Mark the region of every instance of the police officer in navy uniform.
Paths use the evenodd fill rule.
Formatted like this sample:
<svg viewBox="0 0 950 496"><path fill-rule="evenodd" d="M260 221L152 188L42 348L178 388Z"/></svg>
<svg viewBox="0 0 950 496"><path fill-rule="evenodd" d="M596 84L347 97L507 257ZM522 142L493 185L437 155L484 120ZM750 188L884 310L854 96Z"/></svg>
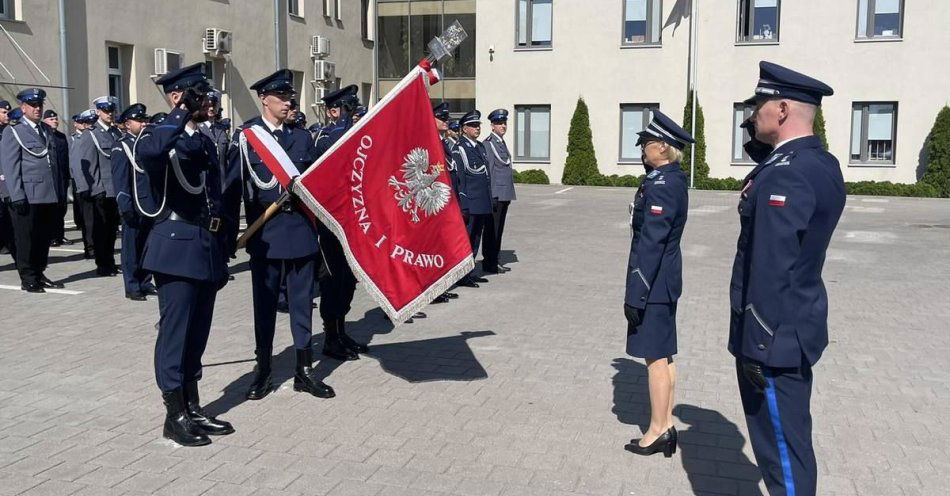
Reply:
<svg viewBox="0 0 950 496"><path fill-rule="evenodd" d="M57 156L55 162L59 167L57 187L58 191L61 195L62 201L57 206L56 219L52 227L51 247L58 247L64 244L71 244L71 242L65 239L65 219L68 209L67 204L70 180L69 163L69 140L67 136L58 130L59 122L59 114L50 108L43 113L43 122L47 124L51 130L51 139L55 142L55 146L51 148L56 151Z"/></svg>
<svg viewBox="0 0 950 496"><path fill-rule="evenodd" d="M22 118L6 127L0 141L0 165L10 200L16 249L16 265L21 281L21 289L33 293L44 293L46 288L62 288L64 284L51 281L44 273L47 266L51 238L59 204L65 201L65 191L59 187L61 166L56 162L61 154L56 148L59 144L52 136L52 130L41 120L46 92L40 88L27 88L18 93L17 98L21 103Z"/></svg>
<svg viewBox="0 0 950 496"><path fill-rule="evenodd" d="M496 109L489 114L488 118L491 124L492 132L483 141L483 145L490 167L493 214L494 237L495 241L494 245L484 244L482 250L483 258L493 261L489 265L493 265L495 270L489 272L498 273L508 272L509 268L498 263L498 261L507 214L511 201L516 200L511 155L504 138L507 130L508 111L504 109Z"/></svg>
<svg viewBox="0 0 950 496"><path fill-rule="evenodd" d="M157 290L151 281L152 275L143 270L141 260L151 220L144 212L154 213L156 208L149 194L149 188L144 171L134 169L130 160L135 142L148 124L147 107L139 102L130 106L120 114L119 120L125 122L126 132L117 142L111 153L112 180L122 224L121 254L120 259L126 298L135 301L145 301L147 295L158 295Z"/></svg>
<svg viewBox="0 0 950 496"><path fill-rule="evenodd" d="M319 280L321 303L319 308L325 334L323 354L339 360L355 360L359 358L357 353L367 353L369 349L367 345L356 341L345 333L345 318L350 309L355 290L356 280L348 264L341 243L323 223L317 222L320 246L327 272ZM359 104L356 85L350 85L327 95L323 98L331 123L322 129L316 140L316 153L319 158L335 143L341 138L352 125L350 114Z"/></svg>
<svg viewBox="0 0 950 496"><path fill-rule="evenodd" d="M227 244L224 237L228 231L221 213L228 207L222 204L221 183L214 142L197 130L197 125L208 118L207 111L210 105L206 95L212 89L204 76L203 65L199 63L168 73L157 80L172 105L172 110L161 124L146 129L133 146L134 166L145 170L148 177L149 194L161 209L148 233L143 258L143 268L153 274L158 288L160 319L155 352L156 377L166 408L163 436L181 445L198 446L210 443L208 436L229 434L234 431L232 426L207 414L200 406L197 383L202 374L201 360L210 330L216 294L227 282Z"/></svg>
<svg viewBox="0 0 950 496"><path fill-rule="evenodd" d="M492 211L491 184L489 165L482 144L477 141L481 128L481 113L476 109L465 114L460 120L462 128L462 136L453 152L453 160L458 170L460 206L465 219L473 254L477 254L480 243L485 243L490 246L495 245ZM459 286L478 287L478 283L486 283L487 279L475 275L474 270L459 282ZM486 272L497 271L491 264L491 260L483 259L483 268Z"/></svg>
<svg viewBox="0 0 950 496"><path fill-rule="evenodd" d="M434 119L437 131L439 132L445 155L446 165L452 182L453 190L458 200L457 181L457 176L454 164L452 158L452 150L455 144L449 140L446 135L448 128L448 122L450 115L447 104L443 102L433 108ZM432 303L445 303L458 297L457 293L447 291L434 299Z"/></svg>
<svg viewBox="0 0 950 496"><path fill-rule="evenodd" d="M312 366L312 299L315 283L314 275L319 247L317 229L299 199L293 197L249 239L247 246L251 268L257 366L255 379L247 393L247 399L260 400L272 390L271 367L278 299L282 278L286 281L291 330L296 354L294 389L323 398L335 397L333 389L314 376ZM230 169L240 171L243 176L243 195L248 224L255 222L269 206L277 201L284 191L268 168L244 136L243 130L256 125L271 134L300 172L304 172L315 161L315 146L307 130L287 126L285 120L291 108L290 100L295 94L292 71L282 69L252 84L249 89L256 91L261 102L262 115L246 122L236 131L229 148Z"/></svg>
<svg viewBox="0 0 950 496"><path fill-rule="evenodd" d="M739 387L753 450L769 494L805 496L816 494L817 465L812 444L810 404L813 370L828 342L827 315L828 301L821 275L826 251L845 204L846 192L839 163L813 134L814 118L823 97L834 94L831 87L813 78L766 61L760 62L760 79L754 96L746 101L757 105L753 117L756 139L774 149L746 176L738 208L741 226L731 285L731 316L729 351L735 356Z"/></svg>
<svg viewBox="0 0 950 496"><path fill-rule="evenodd" d="M93 100L98 119L89 132L83 134L73 147L70 158L78 193L84 200L84 210L83 215L87 231L92 233L94 255L97 268L96 273L100 276L113 276L119 273L114 256L114 248L119 220L118 209L115 198L116 194L111 177L111 152L122 134L112 125L117 104L113 97L104 96Z"/></svg>
<svg viewBox="0 0 950 496"><path fill-rule="evenodd" d="M6 249L15 263L16 262L14 235L12 221L12 211L10 207L10 201L9 192L6 186L2 165L0 165L0 250ZM3 131L9 124L10 119L9 114L12 110L10 103L6 100L0 100L0 142L2 142Z"/></svg>
<svg viewBox="0 0 950 496"><path fill-rule="evenodd" d="M648 373L651 410L651 423L641 439L632 439L624 448L637 455L650 455L661 452L668 458L675 452L678 440L672 417L673 395L676 374L673 356L677 353L676 322L677 301L682 292L682 266L680 242L687 221L688 203L688 181L680 166L684 148L695 141L690 134L659 110L654 110L650 124L639 135L637 145L641 147L644 165L649 171L635 196L632 224L633 234L627 271L624 310L628 322L626 351L629 355L645 359Z"/></svg>

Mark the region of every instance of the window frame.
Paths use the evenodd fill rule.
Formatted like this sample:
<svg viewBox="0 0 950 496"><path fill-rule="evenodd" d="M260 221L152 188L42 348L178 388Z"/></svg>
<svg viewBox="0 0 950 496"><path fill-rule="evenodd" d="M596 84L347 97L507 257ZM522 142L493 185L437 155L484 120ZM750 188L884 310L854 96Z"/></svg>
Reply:
<svg viewBox="0 0 950 496"><path fill-rule="evenodd" d="M865 36L860 36L859 31L862 21L860 14L862 0L857 0L855 5L856 11L855 40L860 42L873 41L899 41L903 39L904 35L904 23L905 1L899 0L899 12L898 35L887 36L874 34L874 10L877 0L867 0L867 7L866 18L864 19L865 29Z"/></svg>
<svg viewBox="0 0 950 496"><path fill-rule="evenodd" d="M519 51L544 50L549 50L553 49L554 25L553 21L554 7L554 0L549 0L551 7L550 25L551 39L544 44L535 44L532 38L532 25L531 21L535 0L516 0L514 3L515 12L514 39L514 50ZM525 1L527 5L525 16L527 20L525 24L526 28L525 39L527 44L523 45L519 45L519 28L521 19L519 5L520 1Z"/></svg>
<svg viewBox="0 0 950 496"><path fill-rule="evenodd" d="M755 19L755 0L738 0L737 5L736 32L736 39L735 43L738 45L766 45L779 44L781 40L781 20L782 0L776 0L776 26L774 38L766 40L758 40L752 39L751 35L746 35L744 38L742 34L743 22L743 6L748 7L749 25L754 27Z"/></svg>
<svg viewBox="0 0 950 496"><path fill-rule="evenodd" d="M114 44L106 44L106 65L107 87L107 93L111 96L116 98L119 102L117 111L121 111L126 105L124 88L125 84L124 79L122 59L122 46ZM117 67L112 67L110 57L110 50L116 50L116 55ZM115 77L118 81L116 95L112 95L112 82Z"/></svg>
<svg viewBox="0 0 950 496"><path fill-rule="evenodd" d="M550 163L551 159L551 104L525 104L514 106L515 113L514 156L513 160L517 162L532 163ZM521 111L524 111L524 138L525 136L524 150L530 153L531 142L530 137L530 132L531 112L537 109L541 109L545 110L548 116L548 133L546 157L537 157L517 155L518 147L518 127Z"/></svg>
<svg viewBox="0 0 950 496"><path fill-rule="evenodd" d="M663 18L663 0L644 0L647 2L646 25L646 31L645 36L646 40L650 40L654 24L651 17L654 2L658 2L658 6L659 12L655 15L659 15L659 24L660 28L656 42L649 41L639 42L627 42L625 34L627 5L627 0L620 0L622 4L621 31L621 47L657 47L662 46Z"/></svg>
<svg viewBox="0 0 950 496"><path fill-rule="evenodd" d="M643 115L643 129L645 129L651 121L652 114L660 108L660 103L621 103L619 107L619 123L618 164L632 164L637 165L642 164L642 156L632 157L623 157L624 132L624 111L630 109L650 110Z"/></svg>
<svg viewBox="0 0 950 496"><path fill-rule="evenodd" d="M304 18L304 14L303 7L306 1L300 0L287 0L287 5L288 15L293 17L300 18Z"/></svg>
<svg viewBox="0 0 950 496"><path fill-rule="evenodd" d="M0 7L2 7L2 13L0 13L0 20L12 21L16 20L15 13L15 0L0 0Z"/></svg>
<svg viewBox="0 0 950 496"><path fill-rule="evenodd" d="M858 167L896 167L898 114L899 106L897 101L854 101L851 107L851 126L848 155L848 165ZM868 132L870 109L870 105L890 105L892 109L891 134L891 160L873 160L868 157ZM854 138L854 111L861 106L861 116L860 159L853 159L852 148Z"/></svg>
<svg viewBox="0 0 950 496"><path fill-rule="evenodd" d="M756 106L747 104L740 102L735 102L732 108L732 118L733 122L732 133L732 140L730 150L730 164L743 166L750 165L755 165L755 163L744 148L742 148L742 157L737 159L734 155L735 146L739 138L736 134L739 125L747 119L755 112ZM736 111L741 107L743 110L743 121L741 122L735 122ZM751 138L748 134L748 130L742 129L741 130L743 140L742 145L746 142L745 138Z"/></svg>

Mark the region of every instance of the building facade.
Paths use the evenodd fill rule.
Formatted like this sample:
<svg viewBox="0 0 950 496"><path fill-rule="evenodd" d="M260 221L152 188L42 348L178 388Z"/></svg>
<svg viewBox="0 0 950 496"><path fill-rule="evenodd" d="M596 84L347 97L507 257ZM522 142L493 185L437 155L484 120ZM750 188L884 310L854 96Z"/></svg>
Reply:
<svg viewBox="0 0 950 496"><path fill-rule="evenodd" d="M0 0L0 98L13 101L19 89L34 86L45 87L49 96L46 107L68 116L90 107L92 99L105 95L117 96L123 107L136 102L145 103L151 113L169 110L163 94L154 82L163 72L198 62L205 62L209 77L223 93L223 114L237 124L259 113L259 101L248 85L282 67L294 71L300 102L310 122L323 117L323 110L317 104L323 92L346 84L358 84L363 100L369 102L374 92L373 53L374 26L373 0L121 0ZM316 35L329 40L329 53L312 54L311 46ZM215 31L221 44L207 46L209 29ZM318 64L319 59L331 64Z"/></svg>
<svg viewBox="0 0 950 496"><path fill-rule="evenodd" d="M936 0L844 0L832 2L817 0L726 0L698 3L696 87L704 113L707 157L712 177L743 177L753 167L740 146L747 138L737 126L752 111L740 103L752 94L757 80L759 60L776 62L821 79L834 88L835 95L824 100L823 111L830 150L840 161L847 181L880 180L914 183L922 169L924 143L938 113L950 97L950 53L944 26L950 23L950 4ZM509 123L510 141L517 169L542 168L555 183L560 181L566 156L568 129L579 96L589 105L594 144L601 174L643 174L635 137L649 119L649 109L658 108L675 119L682 119L689 83L690 35L690 0L479 0L477 7L476 68L475 89L477 107L484 112L501 107L510 109L514 117Z"/></svg>

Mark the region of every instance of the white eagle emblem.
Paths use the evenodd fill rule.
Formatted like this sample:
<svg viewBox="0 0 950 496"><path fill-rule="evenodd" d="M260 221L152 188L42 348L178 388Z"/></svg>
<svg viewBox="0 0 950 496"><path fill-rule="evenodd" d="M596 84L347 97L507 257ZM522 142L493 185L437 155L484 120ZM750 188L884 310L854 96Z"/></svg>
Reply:
<svg viewBox="0 0 950 496"><path fill-rule="evenodd" d="M439 164L429 164L429 152L423 148L414 148L407 154L402 168L404 182L399 181L394 175L389 178L388 183L395 191L394 197L403 211L411 214L412 221L416 223L420 222L419 209L427 216L437 215L448 203L452 192L450 186L437 180L446 166Z"/></svg>

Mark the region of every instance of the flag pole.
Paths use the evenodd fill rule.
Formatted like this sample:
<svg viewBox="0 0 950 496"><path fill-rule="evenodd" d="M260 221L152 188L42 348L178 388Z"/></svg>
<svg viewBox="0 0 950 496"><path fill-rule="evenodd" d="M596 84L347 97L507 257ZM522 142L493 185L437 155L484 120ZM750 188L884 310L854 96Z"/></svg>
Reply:
<svg viewBox="0 0 950 496"><path fill-rule="evenodd" d="M697 34L698 30L698 21L697 17L698 9L698 0L692 0L691 5L690 24L691 30L690 43L690 74L691 114L691 132L694 137L697 136L696 125L697 104L698 98L696 87L698 60L697 62L698 46ZM691 147L690 168L690 189L695 188L695 166L696 150L698 143L694 143Z"/></svg>

